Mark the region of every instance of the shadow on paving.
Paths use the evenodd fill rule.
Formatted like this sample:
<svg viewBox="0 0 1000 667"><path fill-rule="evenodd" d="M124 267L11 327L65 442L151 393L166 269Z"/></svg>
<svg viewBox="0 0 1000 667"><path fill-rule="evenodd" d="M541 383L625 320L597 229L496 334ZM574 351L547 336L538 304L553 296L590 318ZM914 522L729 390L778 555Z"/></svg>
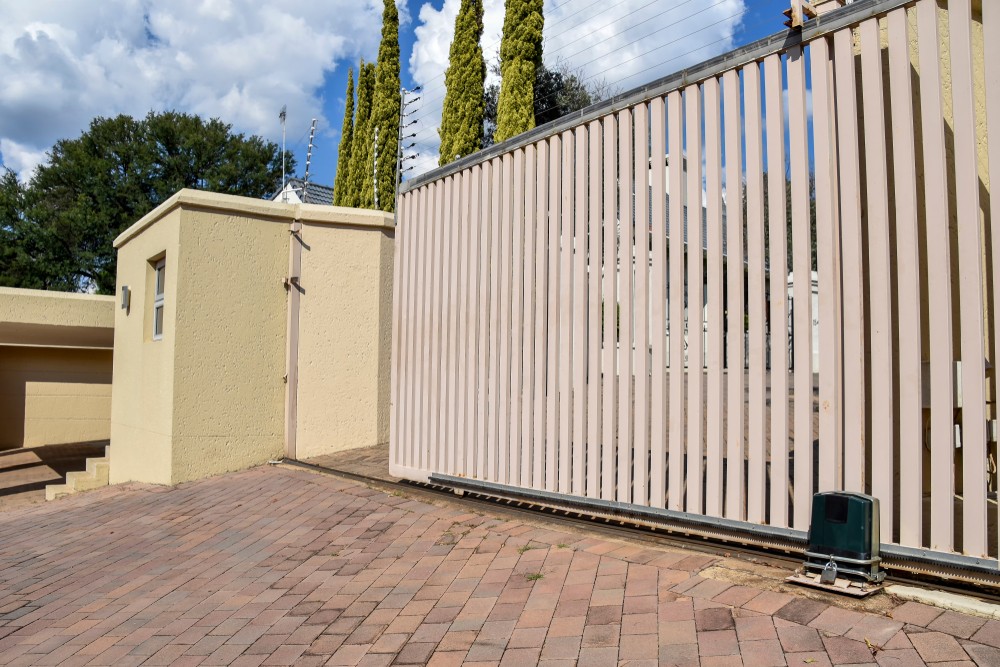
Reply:
<svg viewBox="0 0 1000 667"><path fill-rule="evenodd" d="M103 456L108 441L91 442L41 446L30 448L20 448L0 451L0 511L45 501L45 487L50 484L64 483L68 472L86 470L86 458Z"/></svg>

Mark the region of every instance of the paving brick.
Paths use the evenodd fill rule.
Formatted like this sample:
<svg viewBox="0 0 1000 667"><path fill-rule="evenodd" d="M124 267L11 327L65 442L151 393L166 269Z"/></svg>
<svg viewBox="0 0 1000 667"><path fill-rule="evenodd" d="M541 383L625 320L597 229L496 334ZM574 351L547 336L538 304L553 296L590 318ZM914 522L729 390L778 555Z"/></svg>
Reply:
<svg viewBox="0 0 1000 667"><path fill-rule="evenodd" d="M791 653L824 651L824 645L817 630L813 628L794 624L794 625L779 627L776 630L781 644L785 651Z"/></svg>
<svg viewBox="0 0 1000 667"><path fill-rule="evenodd" d="M986 623L986 619L976 617L951 611L945 611L927 626L930 630L938 631L961 638L969 638L979 630Z"/></svg>
<svg viewBox="0 0 1000 667"><path fill-rule="evenodd" d="M661 645L680 645L695 644L698 640L696 627L694 620L688 621L668 621L659 625L659 636Z"/></svg>
<svg viewBox="0 0 1000 667"><path fill-rule="evenodd" d="M731 609L727 607L706 609L695 612L695 620L698 631L726 630L735 628L735 623Z"/></svg>
<svg viewBox="0 0 1000 667"><path fill-rule="evenodd" d="M530 665L538 663L540 655L540 648L509 648L505 651L499 667L518 667L524 665Z"/></svg>
<svg viewBox="0 0 1000 667"><path fill-rule="evenodd" d="M658 629L658 618L656 613L650 613L646 614L626 614L622 616L621 625L621 635L629 635L656 634Z"/></svg>
<svg viewBox="0 0 1000 667"><path fill-rule="evenodd" d="M790 621L804 625L808 625L822 613L828 609L829 605L806 598L793 598L772 615Z"/></svg>
<svg viewBox="0 0 1000 667"><path fill-rule="evenodd" d="M726 605L736 607L742 607L748 603L762 592L758 589L737 585L727 589L712 598L713 601Z"/></svg>
<svg viewBox="0 0 1000 667"><path fill-rule="evenodd" d="M560 618L555 618L550 625L548 631L548 637L582 636L587 619L585 616L576 616L578 617Z"/></svg>
<svg viewBox="0 0 1000 667"><path fill-rule="evenodd" d="M408 634L393 634L383 633L374 643L370 650L373 653L390 653L394 654L400 650L410 637Z"/></svg>
<svg viewBox="0 0 1000 667"><path fill-rule="evenodd" d="M740 655L743 661L744 667L782 667L786 664L782 648L777 638L751 641L740 641Z"/></svg>
<svg viewBox="0 0 1000 667"><path fill-rule="evenodd" d="M845 635L856 625L865 620L866 615L855 611L833 606L829 606L816 617L808 623L809 626L830 634L841 635Z"/></svg>
<svg viewBox="0 0 1000 667"><path fill-rule="evenodd" d="M881 667L925 667L925 663L921 659L916 651L912 649L894 650L880 651L876 656L876 663Z"/></svg>
<svg viewBox="0 0 1000 667"><path fill-rule="evenodd" d="M793 599L792 596L782 593L771 591L764 591L743 605L744 608L766 614L773 614L789 603Z"/></svg>
<svg viewBox="0 0 1000 667"><path fill-rule="evenodd" d="M431 642L421 643L412 642L405 644L396 657L395 664L416 664L423 665L427 663L431 655L435 651L436 644Z"/></svg>
<svg viewBox="0 0 1000 667"><path fill-rule="evenodd" d="M908 638L922 659L927 662L937 662L965 660L969 657L953 636L937 632L909 634Z"/></svg>
<svg viewBox="0 0 1000 667"><path fill-rule="evenodd" d="M867 614L846 633L845 637L859 641L870 641L878 645L884 645L897 635L904 625L897 620Z"/></svg>
<svg viewBox="0 0 1000 667"><path fill-rule="evenodd" d="M467 662L493 662L498 665L503 655L506 645L506 640L496 639L485 639L479 638L470 648L466 656Z"/></svg>
<svg viewBox="0 0 1000 667"><path fill-rule="evenodd" d="M365 655L370 647L370 645L352 645L348 646L343 646L333 654L327 664L333 666L337 666L356 665Z"/></svg>
<svg viewBox="0 0 1000 667"><path fill-rule="evenodd" d="M622 606L591 606L587 614L586 624L591 625L595 625L615 623L621 624L622 612Z"/></svg>
<svg viewBox="0 0 1000 667"><path fill-rule="evenodd" d="M768 616L755 616L751 617L739 617L735 619L737 633L739 641L770 640L776 640L777 636L772 619Z"/></svg>
<svg viewBox="0 0 1000 667"><path fill-rule="evenodd" d="M698 638L699 651L701 656L739 655L739 646L735 630L720 630L718 631L698 631Z"/></svg>
<svg viewBox="0 0 1000 667"><path fill-rule="evenodd" d="M893 619L902 623L916 625L926 627L944 612L940 609L915 602L909 601L892 611L891 616Z"/></svg>
<svg viewBox="0 0 1000 667"><path fill-rule="evenodd" d="M788 667L833 667L829 657L825 651L813 651L811 652L791 652L785 653L785 660Z"/></svg>
<svg viewBox="0 0 1000 667"><path fill-rule="evenodd" d="M618 664L618 647L586 647L581 649L578 660L574 663L578 667L603 667ZM548 661L543 661L539 664L547 664Z"/></svg>
<svg viewBox="0 0 1000 667"><path fill-rule="evenodd" d="M619 648L619 657L621 661L627 661L656 660L658 655L658 636L655 634L646 634L644 635L632 635L624 638Z"/></svg>
<svg viewBox="0 0 1000 667"><path fill-rule="evenodd" d="M466 651L435 651L427 663L428 667L458 667L462 665L468 652Z"/></svg>
<svg viewBox="0 0 1000 667"><path fill-rule="evenodd" d="M825 648L831 659L834 665L859 664L870 662L872 658L872 652L865 643L841 637L824 637L823 640Z"/></svg>
<svg viewBox="0 0 1000 667"><path fill-rule="evenodd" d="M305 651L307 647L302 645L282 645L261 664L266 665L277 665L282 666L291 665L295 665Z"/></svg>
<svg viewBox="0 0 1000 667"><path fill-rule="evenodd" d="M621 632L622 626L615 624L609 624L605 625L591 625L585 626L582 638L582 646L586 648L605 647L618 647L621 637ZM627 641L631 641L630 637Z"/></svg>
<svg viewBox="0 0 1000 667"><path fill-rule="evenodd" d="M508 648L540 648L544 643L548 629L546 628L520 628L513 631L507 645Z"/></svg>
<svg viewBox="0 0 1000 667"><path fill-rule="evenodd" d="M744 664L741 656L736 655L734 656L710 656L702 658L701 667L743 667Z"/></svg>
<svg viewBox="0 0 1000 667"><path fill-rule="evenodd" d="M914 648L905 632L900 631L886 642L881 644L882 649L886 650Z"/></svg>
<svg viewBox="0 0 1000 667"><path fill-rule="evenodd" d="M995 647L1000 648L1000 621L988 620L977 632L972 635L971 639L975 642Z"/></svg>
<svg viewBox="0 0 1000 667"><path fill-rule="evenodd" d="M551 637L546 639L542 649L541 657L545 659L576 659L579 654L581 642L581 637Z"/></svg>
<svg viewBox="0 0 1000 667"><path fill-rule="evenodd" d="M699 647L697 643L690 643L686 644L661 645L659 651L659 662L664 667L699 667L700 663L699 651Z"/></svg>
<svg viewBox="0 0 1000 667"><path fill-rule="evenodd" d="M1000 665L1000 649L971 642L962 642L962 647L975 663L979 667L984 667L996 665Z"/></svg>
<svg viewBox="0 0 1000 667"><path fill-rule="evenodd" d="M623 607L623 614L627 615L632 614L657 613L658 601L656 595L640 595L642 596L626 596Z"/></svg>

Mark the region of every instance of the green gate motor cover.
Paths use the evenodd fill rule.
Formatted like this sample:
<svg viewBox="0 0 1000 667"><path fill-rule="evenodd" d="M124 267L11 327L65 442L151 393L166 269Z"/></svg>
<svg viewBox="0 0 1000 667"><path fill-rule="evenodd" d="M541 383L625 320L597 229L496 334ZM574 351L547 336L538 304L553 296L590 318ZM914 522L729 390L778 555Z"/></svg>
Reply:
<svg viewBox="0 0 1000 667"><path fill-rule="evenodd" d="M854 574L870 580L880 580L884 576L879 567L879 500L871 496L853 492L823 492L814 495L808 541L809 556L805 566L810 569L822 569L831 558L836 563L840 572Z"/></svg>

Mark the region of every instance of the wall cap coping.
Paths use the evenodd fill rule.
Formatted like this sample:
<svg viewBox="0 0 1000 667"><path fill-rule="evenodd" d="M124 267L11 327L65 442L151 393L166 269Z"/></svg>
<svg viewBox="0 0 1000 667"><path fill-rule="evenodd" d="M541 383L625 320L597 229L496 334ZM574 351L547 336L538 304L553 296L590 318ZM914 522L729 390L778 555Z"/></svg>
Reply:
<svg viewBox="0 0 1000 667"><path fill-rule="evenodd" d="M394 228L394 215L387 212L310 204L293 204L183 188L120 234L113 242L114 248L118 249L176 209L205 209L228 214L269 218L277 222L289 223L295 221L306 223L357 227Z"/></svg>
<svg viewBox="0 0 1000 667"><path fill-rule="evenodd" d="M27 289L0 287L0 346L55 347L97 349L111 349L113 342L116 297L112 296Z"/></svg>
<svg viewBox="0 0 1000 667"><path fill-rule="evenodd" d="M114 329L114 308L117 298L112 295L102 295L4 287L0 287L0 323L10 323L67 326L81 326Z"/></svg>

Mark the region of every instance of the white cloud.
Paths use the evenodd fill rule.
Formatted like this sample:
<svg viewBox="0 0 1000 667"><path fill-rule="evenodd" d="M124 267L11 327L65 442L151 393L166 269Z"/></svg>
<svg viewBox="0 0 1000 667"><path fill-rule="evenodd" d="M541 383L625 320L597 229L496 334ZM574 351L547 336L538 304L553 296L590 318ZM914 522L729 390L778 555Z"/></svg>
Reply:
<svg viewBox="0 0 1000 667"><path fill-rule="evenodd" d="M311 117L319 118L321 127L339 126L339 118L330 123L323 116L322 88L326 77L341 60L352 62L362 55L372 60L377 52L383 3L379 0L327 0L318 4L278 0L262 3L251 0L104 0L98 3L63 1L6 3L0 29L0 71L4 72L0 95L0 150L3 162L26 178L38 159L57 139L76 137L95 116L144 115L149 111L174 109L222 119L238 130L280 140L277 114L282 105L288 105L289 140L293 140L291 128L307 128ZM404 2L400 10L403 24L410 20Z"/></svg>
<svg viewBox="0 0 1000 667"><path fill-rule="evenodd" d="M581 69L586 77L602 79L624 91L732 49L746 6L746 0L625 0L616 3L545 0L544 58L549 65L562 58L573 69ZM420 120L418 140L422 166L435 166L439 141L437 133L444 91L443 81L459 0L446 0L441 9L435 9L428 1L420 9L410 68L414 80L424 87L421 110L414 116ZM495 60L503 25L503 0L485 0L483 47L487 61Z"/></svg>
<svg viewBox="0 0 1000 667"><path fill-rule="evenodd" d="M0 139L0 152L4 159L4 165L19 175L20 180L27 181L35 168L46 160L46 153L42 150L35 150L8 139Z"/></svg>

